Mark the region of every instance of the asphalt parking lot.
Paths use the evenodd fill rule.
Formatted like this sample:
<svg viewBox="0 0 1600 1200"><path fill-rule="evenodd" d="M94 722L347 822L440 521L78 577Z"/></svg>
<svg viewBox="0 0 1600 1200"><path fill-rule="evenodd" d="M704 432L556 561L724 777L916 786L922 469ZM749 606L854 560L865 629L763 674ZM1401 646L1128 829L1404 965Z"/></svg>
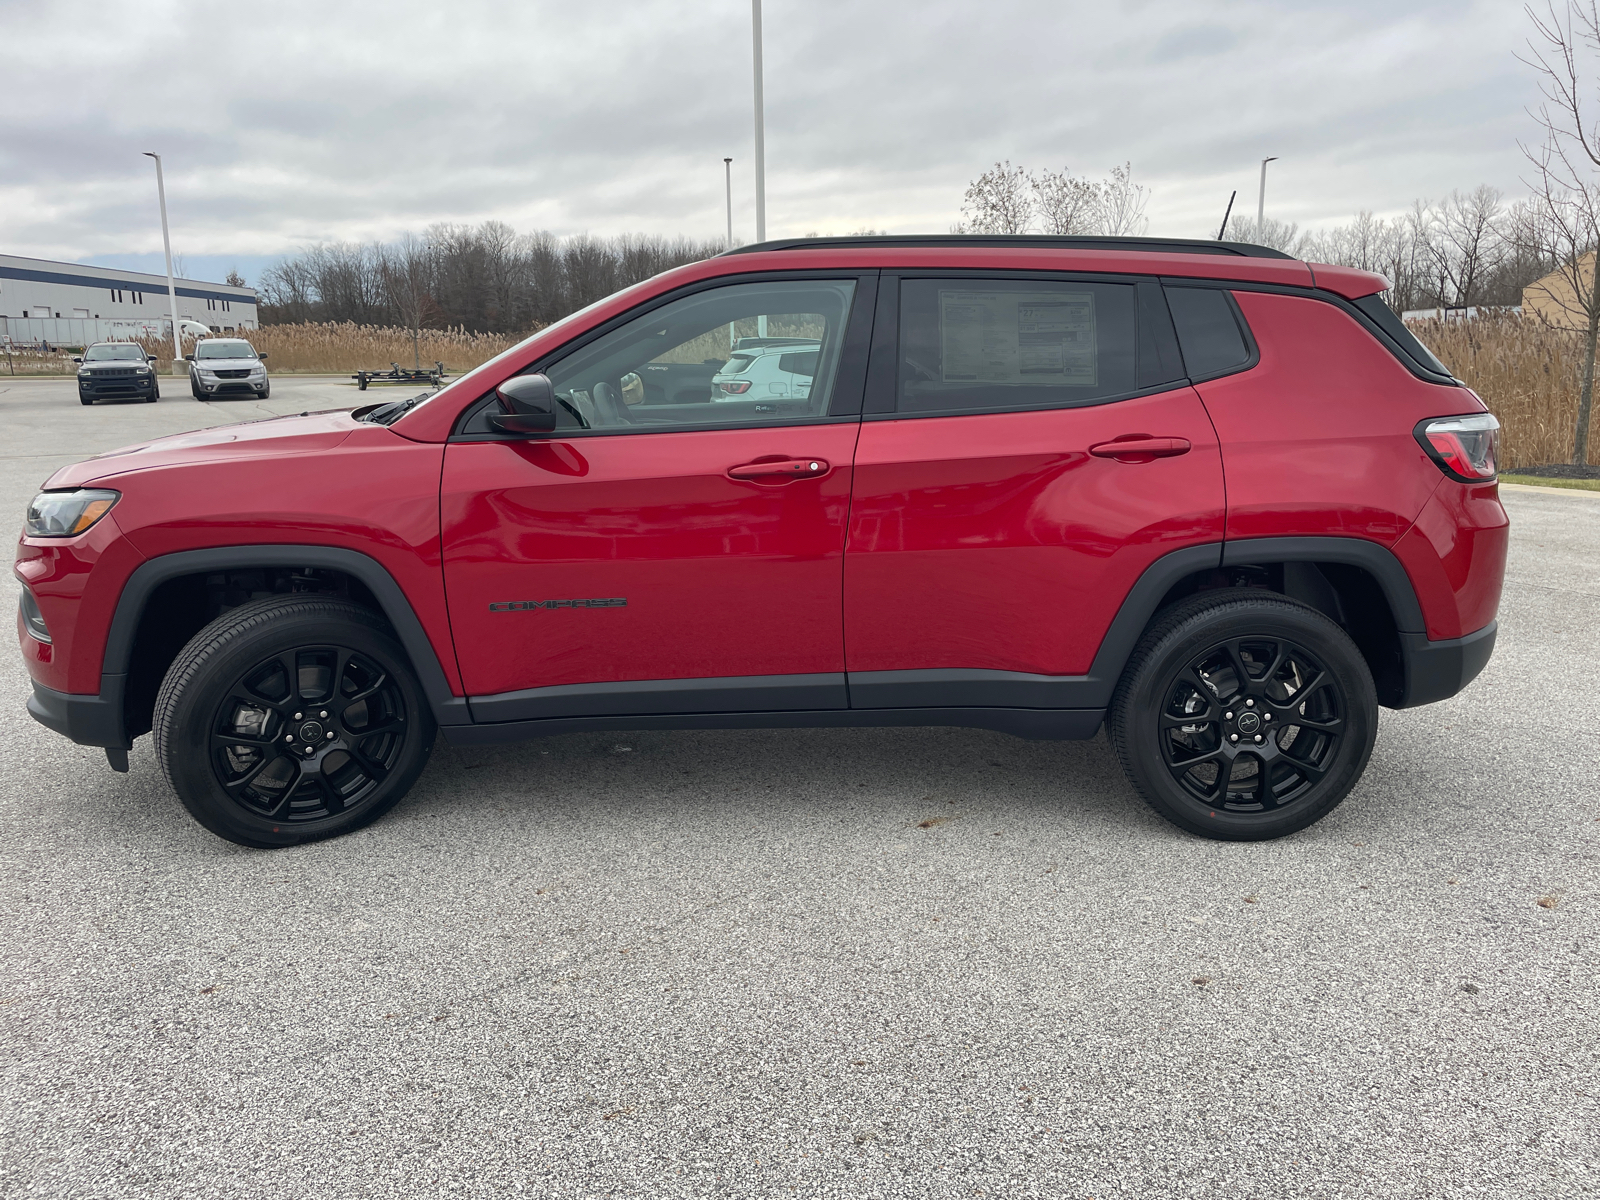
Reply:
<svg viewBox="0 0 1600 1200"><path fill-rule="evenodd" d="M52 1197L959 1197L1600 1197L1600 692L1593 677L1600 620L1600 496L1506 488L1515 536L1497 653L1483 676L1455 701L1384 716L1371 767L1349 801L1317 827L1273 844L1225 845L1185 836L1141 806L1103 743L1034 743L965 730L663 732L572 736L495 749L439 750L413 794L392 815L356 836L288 851L252 852L217 840L187 818L141 738L126 776L31 722L17 656L0 682L0 1195ZM12 521L54 466L156 433L377 399L345 382L278 378L270 401L80 407L69 380L0 382L0 501Z"/></svg>

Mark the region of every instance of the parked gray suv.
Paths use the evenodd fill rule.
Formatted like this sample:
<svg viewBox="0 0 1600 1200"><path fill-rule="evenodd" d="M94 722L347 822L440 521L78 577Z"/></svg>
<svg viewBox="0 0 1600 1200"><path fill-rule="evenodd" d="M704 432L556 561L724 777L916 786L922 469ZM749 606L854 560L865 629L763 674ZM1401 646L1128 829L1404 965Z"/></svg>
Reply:
<svg viewBox="0 0 1600 1200"><path fill-rule="evenodd" d="M191 392L196 399L230 395L251 395L264 399L270 395L270 385L264 364L266 354L258 355L253 346L243 339L210 338L197 342L193 354L185 356L190 365Z"/></svg>

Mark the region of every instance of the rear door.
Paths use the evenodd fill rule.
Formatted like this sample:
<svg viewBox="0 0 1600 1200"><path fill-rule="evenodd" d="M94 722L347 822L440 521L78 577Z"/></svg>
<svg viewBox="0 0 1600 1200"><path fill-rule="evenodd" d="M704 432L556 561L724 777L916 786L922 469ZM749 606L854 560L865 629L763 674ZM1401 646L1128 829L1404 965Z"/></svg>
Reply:
<svg viewBox="0 0 1600 1200"><path fill-rule="evenodd" d="M541 366L554 384L565 424L549 437L515 439L493 434L484 416L493 396L485 397L446 448L441 499L444 569L458 659L476 720L494 721L566 716L845 708L841 587L842 557L875 277L772 279L701 287L588 339ZM821 342L817 387L808 397L728 397L709 383L740 337L755 337L761 323ZM705 368L701 383L679 367Z"/></svg>
<svg viewBox="0 0 1600 1200"><path fill-rule="evenodd" d="M1085 707L1082 681L1119 606L1144 569L1170 550L1221 541L1225 509L1222 468L1216 436L1199 397L1186 380L1159 284L1130 277L909 275L882 279L876 341L856 465L845 575L846 654L852 707Z"/></svg>

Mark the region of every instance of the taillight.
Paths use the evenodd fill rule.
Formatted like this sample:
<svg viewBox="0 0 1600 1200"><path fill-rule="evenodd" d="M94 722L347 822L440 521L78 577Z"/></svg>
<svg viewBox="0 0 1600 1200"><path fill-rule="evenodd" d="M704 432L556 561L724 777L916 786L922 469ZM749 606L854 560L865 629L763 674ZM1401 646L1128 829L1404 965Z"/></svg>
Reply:
<svg viewBox="0 0 1600 1200"><path fill-rule="evenodd" d="M721 389L728 394L739 395L748 392L751 386L751 382L747 381L736 381L732 382L725 382L720 384Z"/></svg>
<svg viewBox="0 0 1600 1200"><path fill-rule="evenodd" d="M1433 419L1420 423L1414 433L1420 445L1448 476L1463 482L1476 483L1494 479L1496 475L1500 441L1500 424L1492 414L1482 414Z"/></svg>

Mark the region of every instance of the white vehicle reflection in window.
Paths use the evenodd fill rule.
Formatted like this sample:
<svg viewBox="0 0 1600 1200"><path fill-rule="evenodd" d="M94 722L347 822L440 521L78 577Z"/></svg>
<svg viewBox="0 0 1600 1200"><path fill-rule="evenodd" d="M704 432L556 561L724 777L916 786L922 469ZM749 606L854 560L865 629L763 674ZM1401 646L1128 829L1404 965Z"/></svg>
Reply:
<svg viewBox="0 0 1600 1200"><path fill-rule="evenodd" d="M808 399L817 369L821 345L818 339L770 337L744 337L738 339L728 360L712 379L712 401L761 399L769 396Z"/></svg>

